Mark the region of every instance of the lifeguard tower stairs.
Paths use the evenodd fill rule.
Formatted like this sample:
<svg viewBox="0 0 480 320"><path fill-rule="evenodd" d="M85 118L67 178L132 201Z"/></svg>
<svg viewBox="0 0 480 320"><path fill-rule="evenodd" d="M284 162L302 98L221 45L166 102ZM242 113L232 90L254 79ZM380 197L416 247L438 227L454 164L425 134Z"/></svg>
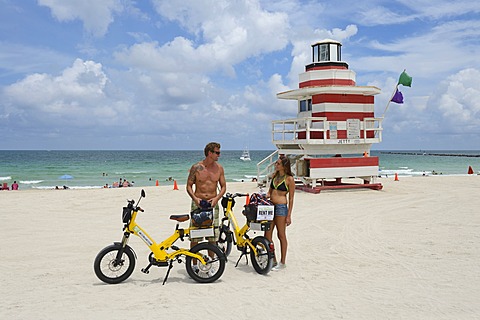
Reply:
<svg viewBox="0 0 480 320"><path fill-rule="evenodd" d="M379 168L379 158L370 156L372 144L382 142L382 118L374 118L374 96L382 91L375 86L357 86L355 80L355 72L348 69L348 63L341 61L341 42L327 39L312 45L312 63L307 65L304 72L299 75L299 88L276 94L279 99L296 100L298 110L297 118L272 121L272 142L277 150L257 164L257 177L259 184L268 186L270 176L274 170L274 163L280 154L290 158L298 189L315 193L328 189L359 188L382 189L382 185L375 182Z"/></svg>

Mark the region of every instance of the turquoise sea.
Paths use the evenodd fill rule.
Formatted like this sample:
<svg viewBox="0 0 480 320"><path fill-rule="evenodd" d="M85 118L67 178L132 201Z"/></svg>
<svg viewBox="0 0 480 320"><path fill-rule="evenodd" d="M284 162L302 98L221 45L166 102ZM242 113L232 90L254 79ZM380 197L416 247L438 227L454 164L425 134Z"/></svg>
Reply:
<svg viewBox="0 0 480 320"><path fill-rule="evenodd" d="M203 159L203 150L195 151L10 151L0 150L0 183L7 183L11 185L15 179L19 184L21 189L37 188L42 189L49 189L59 186L66 185L71 188L102 188L106 183L110 185L121 178L133 182L135 186L154 186L157 179L160 185L174 185L170 178L176 180L178 184L185 184L191 165ZM466 175L470 165L477 174L480 170L480 151L420 151L372 151L370 155L379 157L380 165L379 175L419 176L436 174L449 175ZM249 181L257 175L257 163L272 153L274 150L250 150L251 162L240 161L242 150L223 150L219 162L224 166L227 182Z"/></svg>

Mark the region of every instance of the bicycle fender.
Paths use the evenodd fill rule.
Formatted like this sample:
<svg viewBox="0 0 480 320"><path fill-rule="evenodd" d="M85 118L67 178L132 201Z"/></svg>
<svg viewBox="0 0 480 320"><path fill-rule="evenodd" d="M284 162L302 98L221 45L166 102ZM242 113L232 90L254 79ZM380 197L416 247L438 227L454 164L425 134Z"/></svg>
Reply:
<svg viewBox="0 0 480 320"><path fill-rule="evenodd" d="M135 259L138 259L137 256L136 252L133 249L133 248L128 245L127 245L124 247L130 250L131 250L134 255ZM123 244L120 242L114 242L114 245L118 245L120 246Z"/></svg>

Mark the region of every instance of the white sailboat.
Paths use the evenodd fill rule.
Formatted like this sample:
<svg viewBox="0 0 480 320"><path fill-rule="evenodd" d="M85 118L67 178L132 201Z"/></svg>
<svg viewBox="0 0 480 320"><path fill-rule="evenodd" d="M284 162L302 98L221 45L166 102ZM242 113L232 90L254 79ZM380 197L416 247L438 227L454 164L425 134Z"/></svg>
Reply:
<svg viewBox="0 0 480 320"><path fill-rule="evenodd" d="M250 154L249 155L249 150L246 148L245 148L240 158L243 161L251 161Z"/></svg>

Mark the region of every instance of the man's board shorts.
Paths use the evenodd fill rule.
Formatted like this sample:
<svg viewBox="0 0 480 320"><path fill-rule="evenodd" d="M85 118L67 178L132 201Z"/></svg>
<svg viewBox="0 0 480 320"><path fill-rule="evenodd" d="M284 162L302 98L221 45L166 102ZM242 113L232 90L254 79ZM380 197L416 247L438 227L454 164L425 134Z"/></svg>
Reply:
<svg viewBox="0 0 480 320"><path fill-rule="evenodd" d="M205 239L205 240L209 241L213 241L217 242L219 237L219 207L218 202L214 209L213 223L214 225L214 236L212 237L205 237ZM199 208L193 200L192 199L191 206L191 211L195 210ZM195 238L195 240L191 242L198 242L202 241L204 238ZM192 222L190 219L190 227L192 227Z"/></svg>

